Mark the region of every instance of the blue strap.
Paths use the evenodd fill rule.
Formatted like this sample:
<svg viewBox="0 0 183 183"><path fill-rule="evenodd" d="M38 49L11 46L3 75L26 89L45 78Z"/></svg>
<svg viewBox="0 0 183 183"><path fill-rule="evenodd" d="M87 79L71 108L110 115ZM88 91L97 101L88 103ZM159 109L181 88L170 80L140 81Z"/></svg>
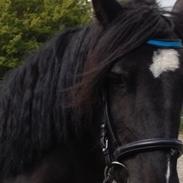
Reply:
<svg viewBox="0 0 183 183"><path fill-rule="evenodd" d="M179 40L168 40L154 39L149 39L147 42L147 44L152 45L157 47L168 48L183 48L183 45L182 40L178 39Z"/></svg>

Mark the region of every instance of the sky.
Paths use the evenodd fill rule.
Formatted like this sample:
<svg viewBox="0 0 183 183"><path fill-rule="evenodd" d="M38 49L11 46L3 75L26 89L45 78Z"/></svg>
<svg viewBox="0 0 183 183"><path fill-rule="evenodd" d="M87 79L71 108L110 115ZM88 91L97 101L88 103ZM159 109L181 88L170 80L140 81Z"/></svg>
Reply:
<svg viewBox="0 0 183 183"><path fill-rule="evenodd" d="M172 8L176 1L177 0L157 0L160 4L161 6L168 9L169 10Z"/></svg>

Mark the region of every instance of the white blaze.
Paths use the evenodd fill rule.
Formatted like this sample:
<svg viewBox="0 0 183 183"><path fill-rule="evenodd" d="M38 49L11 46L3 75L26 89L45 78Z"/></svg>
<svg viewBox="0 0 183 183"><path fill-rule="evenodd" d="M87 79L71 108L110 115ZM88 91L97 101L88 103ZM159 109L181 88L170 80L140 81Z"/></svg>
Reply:
<svg viewBox="0 0 183 183"><path fill-rule="evenodd" d="M157 78L164 72L170 71L174 71L179 68L179 54L176 50L172 49L160 49L156 51L155 51L153 55L153 62L150 66L150 70L155 78Z"/></svg>

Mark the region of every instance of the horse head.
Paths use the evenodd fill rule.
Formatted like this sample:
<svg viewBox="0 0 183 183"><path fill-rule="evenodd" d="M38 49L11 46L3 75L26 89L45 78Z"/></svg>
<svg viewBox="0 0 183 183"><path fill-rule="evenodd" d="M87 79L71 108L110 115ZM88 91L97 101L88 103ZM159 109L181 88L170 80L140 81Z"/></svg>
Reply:
<svg viewBox="0 0 183 183"><path fill-rule="evenodd" d="M115 168L119 171L121 170L121 177L119 173L115 181L120 182L128 181L123 177L126 175L129 183L139 183L143 182L154 183L179 183L176 168L177 158L182 154L182 143L177 140L178 136L183 95L183 85L182 81L183 73L183 47L182 42L183 20L183 1L178 0L172 12L167 16L166 12L161 9L155 1L151 0L132 1L119 3L113 0L104 1L100 0L93 0L94 12L99 24L105 31L103 38L96 53L98 58L105 63L110 63L107 72L105 88L102 94L104 97L104 121L103 125L104 153L107 161L111 165L114 172ZM101 56L106 50L107 56ZM110 167L107 172L112 170Z"/></svg>

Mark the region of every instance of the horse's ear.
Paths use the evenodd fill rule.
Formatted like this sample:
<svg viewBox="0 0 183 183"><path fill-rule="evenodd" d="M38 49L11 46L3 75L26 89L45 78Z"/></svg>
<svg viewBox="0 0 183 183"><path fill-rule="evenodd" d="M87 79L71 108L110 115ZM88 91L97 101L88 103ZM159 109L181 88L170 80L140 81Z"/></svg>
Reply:
<svg viewBox="0 0 183 183"><path fill-rule="evenodd" d="M174 6L173 11L175 14L174 18L175 26L175 30L176 32L180 37L181 38L183 39L183 0L177 0Z"/></svg>
<svg viewBox="0 0 183 183"><path fill-rule="evenodd" d="M147 5L152 6L153 5L157 5L157 1L155 0L127 0L125 1L124 0L124 4L125 2L129 3L134 3L136 5Z"/></svg>
<svg viewBox="0 0 183 183"><path fill-rule="evenodd" d="M96 17L100 24L104 26L108 24L113 20L122 12L122 8L120 4L115 0L92 0L94 11Z"/></svg>
<svg viewBox="0 0 183 183"><path fill-rule="evenodd" d="M156 0L135 0L136 3L140 3L149 5L153 5L156 4Z"/></svg>
<svg viewBox="0 0 183 183"><path fill-rule="evenodd" d="M180 13L183 14L183 0L177 0L174 6L173 11L174 12Z"/></svg>

